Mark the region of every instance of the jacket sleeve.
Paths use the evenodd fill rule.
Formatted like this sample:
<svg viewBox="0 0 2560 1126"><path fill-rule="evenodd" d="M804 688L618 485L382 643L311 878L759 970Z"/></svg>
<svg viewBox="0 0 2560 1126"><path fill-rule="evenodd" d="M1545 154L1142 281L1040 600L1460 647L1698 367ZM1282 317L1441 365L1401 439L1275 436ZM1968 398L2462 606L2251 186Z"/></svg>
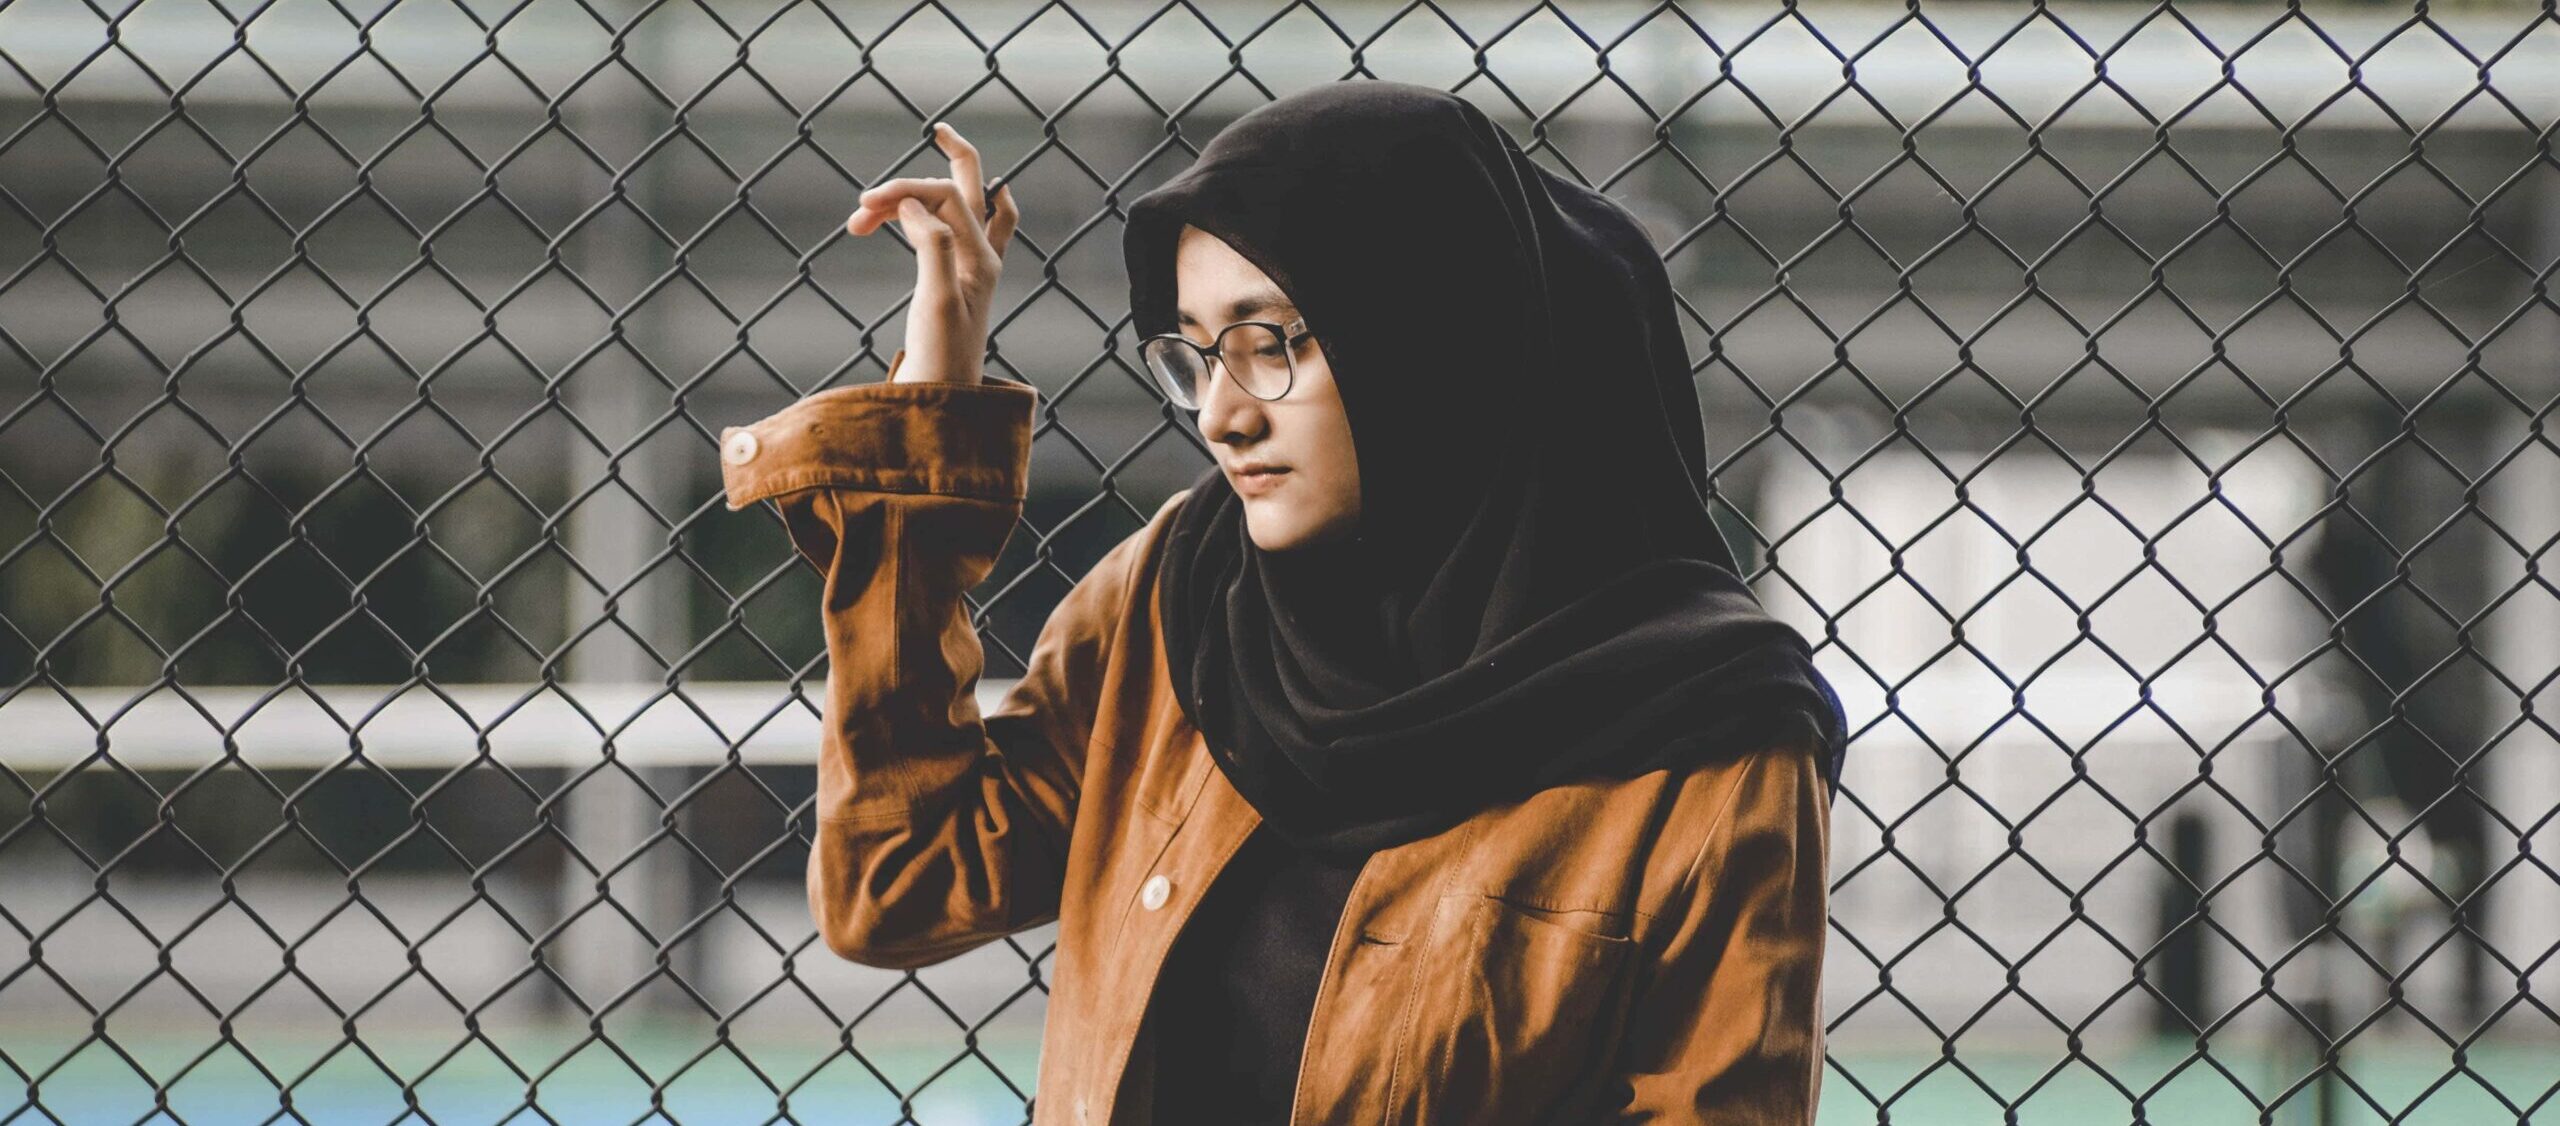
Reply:
<svg viewBox="0 0 2560 1126"><path fill-rule="evenodd" d="M1820 985L1828 922L1828 801L1813 742L1772 743L1743 767L1690 874L1690 890L1658 924L1667 932L1644 969L1617 1065L1618 1122L1693 1123L1714 1126L1809 1126L1814 1122L1825 1058Z"/></svg>
<svg viewBox="0 0 2560 1126"><path fill-rule="evenodd" d="M890 969L927 965L1055 918L1087 742L1116 605L1110 560L1077 585L1042 627L1023 676L996 710L982 717L975 699L984 655L963 596L989 575L1024 506L1036 389L1016 382L895 382L885 379L812 393L762 421L722 431L722 475L730 509L772 500L799 555L823 574L821 614L829 663L817 771L815 835L806 874L810 906L823 942L844 959Z"/></svg>

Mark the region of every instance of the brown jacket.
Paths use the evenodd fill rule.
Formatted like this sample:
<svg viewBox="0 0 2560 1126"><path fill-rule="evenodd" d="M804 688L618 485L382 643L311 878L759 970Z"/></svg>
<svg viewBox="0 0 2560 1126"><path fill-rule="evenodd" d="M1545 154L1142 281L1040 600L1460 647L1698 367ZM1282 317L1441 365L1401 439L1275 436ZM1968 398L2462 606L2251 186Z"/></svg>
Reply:
<svg viewBox="0 0 2560 1126"><path fill-rule="evenodd" d="M722 463L730 508L773 498L798 551L825 574L822 616L831 662L818 767L817 836L807 875L810 903L824 942L841 956L873 967L916 968L1051 921L1060 924L1033 1111L1040 1126L1147 1123L1141 1020L1171 941L1260 815L1230 787L1170 693L1152 590L1153 566L1179 492L1078 582L1045 623L1019 680L994 714L1027 717L1046 740L989 740L975 698L983 652L962 597L988 577L1023 508L1037 390L1018 384L883 381L821 390L754 424L723 431ZM1784 1126L1812 1123L1824 1058L1818 989L1827 927L1828 808L1809 726L1800 737L1705 767L1560 786L1371 857L1351 891L1314 1003L1292 1123L1652 1122Z"/></svg>

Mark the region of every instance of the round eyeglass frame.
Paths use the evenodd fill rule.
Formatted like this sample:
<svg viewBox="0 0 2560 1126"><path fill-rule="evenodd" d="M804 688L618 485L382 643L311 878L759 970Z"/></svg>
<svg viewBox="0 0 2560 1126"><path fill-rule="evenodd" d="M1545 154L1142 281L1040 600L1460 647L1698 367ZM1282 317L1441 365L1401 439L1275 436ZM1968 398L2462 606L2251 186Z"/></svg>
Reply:
<svg viewBox="0 0 2560 1126"><path fill-rule="evenodd" d="M1248 394L1263 401L1277 401L1284 398L1295 388L1295 349L1306 338L1313 335L1302 315L1285 325L1267 321L1238 321L1225 326L1209 346L1198 345L1179 333L1160 333L1141 340L1139 344L1142 360L1149 345L1158 340L1171 340L1200 354L1202 363L1222 373ZM1228 332L1246 326L1256 326L1268 329L1282 340L1286 377L1284 386L1276 396L1260 396L1227 371L1223 359L1223 341ZM1177 400L1175 406L1195 413L1201 408L1197 402L1185 404ZM1161 384L1171 383L1149 363L1150 374Z"/></svg>

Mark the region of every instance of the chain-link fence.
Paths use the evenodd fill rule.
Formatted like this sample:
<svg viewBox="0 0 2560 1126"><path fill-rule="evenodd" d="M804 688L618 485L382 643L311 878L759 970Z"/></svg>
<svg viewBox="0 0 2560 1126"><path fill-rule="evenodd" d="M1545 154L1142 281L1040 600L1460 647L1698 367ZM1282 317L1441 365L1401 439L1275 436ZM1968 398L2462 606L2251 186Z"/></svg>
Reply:
<svg viewBox="0 0 2560 1126"><path fill-rule="evenodd" d="M914 268L896 233L854 240L840 226L867 183L944 171L925 124L956 121L1022 203L989 364L1043 391L1026 516L978 592L992 703L1071 580L1208 462L1198 435L1159 402L1130 350L1117 218L1229 119L1277 92L1354 75L1433 83L1476 100L1547 166L1607 189L1647 221L1680 286L1727 526L1766 602L1813 638L1857 731L1835 817L1826 1122L2507 1122L2553 1118L2560 769L2551 723L2560 616L2554 585L2560 228L2560 27L2548 5L1503 5L817 4L786 0L6 1L0 11L0 1059L0 1122L1017 1121L1028 1118L1052 932L1036 930L913 974L849 966L818 945L802 897L822 660L814 584L766 513L720 506L713 436L825 385L878 378Z"/></svg>

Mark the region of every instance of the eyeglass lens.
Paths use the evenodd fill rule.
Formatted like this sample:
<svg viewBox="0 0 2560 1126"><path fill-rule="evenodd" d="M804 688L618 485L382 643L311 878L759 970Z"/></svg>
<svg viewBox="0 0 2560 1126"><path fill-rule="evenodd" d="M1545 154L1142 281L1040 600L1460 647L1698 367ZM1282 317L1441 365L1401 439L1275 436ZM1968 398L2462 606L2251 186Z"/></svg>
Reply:
<svg viewBox="0 0 2560 1126"><path fill-rule="evenodd" d="M1265 325L1247 322L1230 325L1218 340L1221 365L1249 393L1263 399L1279 399L1290 387L1291 358L1279 334ZM1149 341L1143 348L1148 366L1168 394L1184 409L1197 409L1208 393L1208 381L1214 374L1199 350L1179 339L1157 338Z"/></svg>

